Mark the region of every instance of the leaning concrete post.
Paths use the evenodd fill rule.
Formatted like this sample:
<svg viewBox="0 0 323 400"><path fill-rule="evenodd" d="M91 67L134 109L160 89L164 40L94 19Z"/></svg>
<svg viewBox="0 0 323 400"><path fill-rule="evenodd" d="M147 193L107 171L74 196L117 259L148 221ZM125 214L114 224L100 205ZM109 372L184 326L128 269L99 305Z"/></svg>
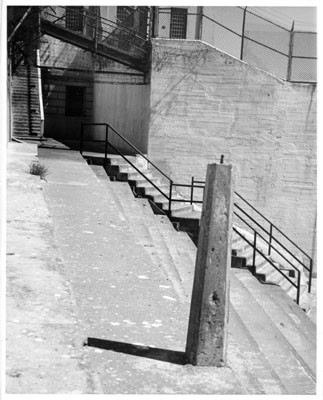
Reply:
<svg viewBox="0 0 323 400"><path fill-rule="evenodd" d="M207 170L206 185L204 195L194 279L186 348L186 357L191 364L202 366L223 366L226 362L226 358L229 300L229 276L231 264L232 198L231 165L209 164Z"/></svg>

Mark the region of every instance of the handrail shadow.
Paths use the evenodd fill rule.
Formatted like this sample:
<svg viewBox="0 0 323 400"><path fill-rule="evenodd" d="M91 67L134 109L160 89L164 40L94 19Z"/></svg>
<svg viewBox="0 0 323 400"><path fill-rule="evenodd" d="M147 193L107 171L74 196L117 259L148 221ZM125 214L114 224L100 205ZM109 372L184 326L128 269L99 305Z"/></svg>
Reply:
<svg viewBox="0 0 323 400"><path fill-rule="evenodd" d="M175 364L184 365L188 363L185 352L176 351L165 349L152 347L141 345L137 345L129 343L107 340L96 338L88 337L83 345L86 346L99 348L101 349L124 353L126 354L158 360Z"/></svg>

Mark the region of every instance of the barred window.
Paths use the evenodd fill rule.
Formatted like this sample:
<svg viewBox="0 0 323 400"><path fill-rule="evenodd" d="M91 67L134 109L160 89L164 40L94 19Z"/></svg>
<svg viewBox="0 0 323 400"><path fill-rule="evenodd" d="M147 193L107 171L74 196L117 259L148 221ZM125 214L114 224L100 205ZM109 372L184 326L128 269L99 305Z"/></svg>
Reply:
<svg viewBox="0 0 323 400"><path fill-rule="evenodd" d="M82 6L67 6L66 9L66 28L76 31L83 32L83 13L84 7Z"/></svg>
<svg viewBox="0 0 323 400"><path fill-rule="evenodd" d="M170 34L170 38L173 39L186 39L187 21L187 9L183 8L171 8L171 13Z"/></svg>
<svg viewBox="0 0 323 400"><path fill-rule="evenodd" d="M66 92L65 115L68 116L84 116L85 114L85 87L75 86L66 86Z"/></svg>

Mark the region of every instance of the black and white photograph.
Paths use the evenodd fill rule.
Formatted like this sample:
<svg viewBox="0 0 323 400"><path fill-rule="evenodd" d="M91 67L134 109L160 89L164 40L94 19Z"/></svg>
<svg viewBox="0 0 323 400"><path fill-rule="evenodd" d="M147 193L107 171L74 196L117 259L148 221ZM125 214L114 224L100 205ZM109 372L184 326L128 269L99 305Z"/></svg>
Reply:
<svg viewBox="0 0 323 400"><path fill-rule="evenodd" d="M28 3L5 0L1 1L1 159L0 163L1 355L0 399L47 399L47 394L79 399L126 395L212 396L309 396L323 398L323 373L319 356L323 334L319 316L317 241L318 143L318 31L320 7L316 1L244 4L187 2L128 5L115 1L77 2Z"/></svg>

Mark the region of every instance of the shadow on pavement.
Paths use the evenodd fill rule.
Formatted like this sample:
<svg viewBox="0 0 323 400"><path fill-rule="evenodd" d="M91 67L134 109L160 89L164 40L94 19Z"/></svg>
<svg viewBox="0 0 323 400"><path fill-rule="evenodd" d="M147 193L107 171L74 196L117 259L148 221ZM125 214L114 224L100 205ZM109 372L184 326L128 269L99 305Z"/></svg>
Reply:
<svg viewBox="0 0 323 400"><path fill-rule="evenodd" d="M87 346L124 353L141 357L144 357L166 362L182 365L184 365L188 363L184 352L182 352L164 349L146 346L114 341L106 340L95 338L88 337L83 346Z"/></svg>

